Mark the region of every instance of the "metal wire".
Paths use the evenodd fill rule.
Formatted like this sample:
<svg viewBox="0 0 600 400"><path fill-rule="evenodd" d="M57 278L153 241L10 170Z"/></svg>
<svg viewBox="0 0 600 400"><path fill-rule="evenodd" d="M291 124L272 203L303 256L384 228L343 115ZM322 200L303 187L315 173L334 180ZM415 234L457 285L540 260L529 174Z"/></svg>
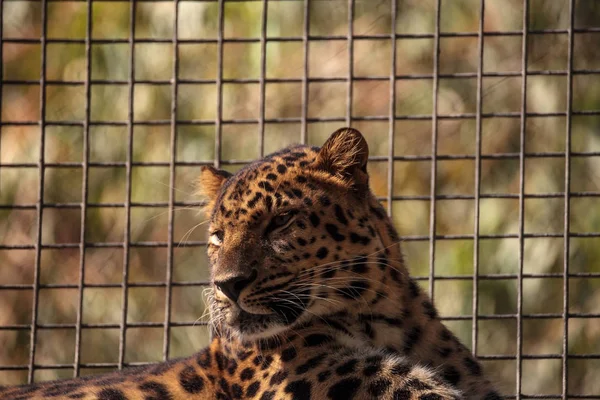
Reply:
<svg viewBox="0 0 600 400"><path fill-rule="evenodd" d="M383 194L377 198L385 203L391 216L395 206L406 200L428 204L426 228L420 234L402 234L401 240L426 246L429 257L424 274L416 277L436 300L439 282L472 283L472 304L467 311L442 317L443 321L469 323L472 352L485 362L514 361L515 375L514 393L504 398L591 399L599 396L572 392L575 385L570 384L569 363L574 360L600 360L599 353L573 354L569 352L569 324L572 319L592 320L600 318L600 313L573 308L568 296L571 279L599 279L600 272L578 271L570 267L571 240L579 238L600 238L600 231L571 232L573 199L600 199L600 191L571 189L574 162L600 157L600 150L573 151L573 129L575 117L600 117L600 109L573 109L574 83L579 76L600 76L600 69L575 63L577 34L600 34L600 26L576 27L576 1L569 0L569 23L566 29L531 29L531 1L523 0L522 29L487 31L486 0L479 0L478 23L476 32L444 32L442 0L435 1L433 31L425 33L400 33L396 30L403 2L388 0L390 33L359 33L358 15L363 4L354 0L345 2L347 17L341 34L316 34L311 25L324 3L302 0L302 24L297 36L271 36L268 30L273 0L244 0L261 6L258 37L226 37L226 0L173 0L172 37L163 38L137 37L140 3L158 3L163 0L129 1L128 38L98 38L93 35L93 10L96 3L115 3L123 0L70 0L85 6L85 38L48 38L49 6L63 0L41 0L39 37L8 37L0 28L0 59L6 54L6 45L40 45L40 79L6 78L4 63L1 67L0 112L9 102L3 91L12 87L39 88L39 120L14 121L1 111L0 133L15 127L39 127L39 153L36 160L15 162L0 159L0 171L37 171L36 200L0 204L0 211L29 211L35 214L34 239L31 243L13 244L0 240L0 251L30 250L35 254L32 283L0 283L0 290L32 294L31 321L0 324L0 332L25 332L29 340L28 362L13 364L0 361L0 371L22 371L29 383L38 380L36 370L69 370L77 377L86 369L106 369L148 364L126 360L128 329L162 329L162 360L172 358L173 328L189 328L207 323L176 320L174 289L193 288L199 291L209 283L203 279L178 281L175 275L176 248L204 248L205 240L178 241L176 233L176 208L200 208L204 202L178 200L179 170L209 165L234 169L254 160L230 158L224 153L224 128L249 124L258 128L257 154L265 154L265 132L271 124L298 124L300 132L289 133L301 143L310 143L312 128L324 123L347 124L378 122L387 125L387 152L369 157L371 165L387 167ZM566 110L548 112L528 111L528 82L533 77L563 77L566 81ZM527 122L533 118L565 118L565 151L527 151ZM529 71L531 40L550 35L563 35L568 38L567 65L562 69ZM82 45L85 50L85 74L78 79L48 79L49 45ZM525 268L525 240L546 238L563 241L562 269L551 272L527 272ZM47 130L56 127L77 127L82 129L82 161L46 162ZM543 193L526 193L526 162L536 160L564 160L564 189ZM524 361L553 360L561 363L561 393L525 394ZM513 233L481 233L482 201L490 199L518 201L518 229ZM534 199L564 200L562 230L555 232L526 232L526 201ZM75 283L45 283L41 280L43 251L61 249L78 249L78 275ZM561 351L530 355L524 351L524 325L531 321L562 321ZM183 3L214 4L216 12L216 37L181 38L180 23ZM485 43L494 38L521 38L520 71L492 72L484 70ZM173 46L169 79L138 78L135 52L142 44L161 44ZM77 290L76 320L68 323L48 323L41 320L40 290ZM127 47L128 70L125 79L99 79L92 74L92 49L99 45L122 45ZM134 201L134 170L140 167L161 167L169 170L169 188L167 201ZM520 107L518 111L484 111L484 83L489 79L521 79ZM541 279L562 284L562 310L549 312L529 312L524 306L526 279ZM135 118L135 85L170 88L170 117L144 121ZM489 273L482 269L482 247L486 242L512 238L518 242L518 266L514 273ZM443 72L441 60L443 39L477 39L476 72ZM215 85L215 118L181 118L180 85ZM83 294L90 289L112 289L120 291L121 305L118 322L87 322ZM85 101L83 119L49 120L47 109L49 88L83 88ZM215 45L216 74L208 78L183 78L180 71L182 46L192 44ZM111 283L87 283L86 257L93 249L116 249L123 254L119 281ZM112 85L127 90L127 111L125 119L98 120L92 115L92 87ZM482 188L483 161L518 161L518 193L487 193ZM502 118L518 121L518 150L489 154L483 150L483 123ZM167 161L147 161L135 159L134 133L137 128L169 128L169 157ZM347 73L322 78L311 71L314 44L345 43L348 51ZM125 171L124 201L98 202L90 198L90 170L116 168ZM123 161L99 161L91 158L91 131L95 128L123 128L127 134ZM164 293L164 313L159 321L128 321L129 301L132 288L155 288ZM46 173L51 169L81 170L81 201L63 202L45 198ZM209 160L183 161L178 156L182 127L200 127L214 131L214 157ZM61 243L44 242L44 213L50 210L72 210L81 216L79 238ZM515 352L508 354L481 354L482 321L499 321L516 324ZM440 102L442 82L470 79L477 83L474 112L442 112ZM66 330L74 332L74 358L68 362L49 363L39 360L40 331ZM134 249L166 249L166 270L160 281L131 281L131 261ZM475 145L473 153L440 154L442 122L474 121ZM403 121L424 121L431 124L430 148L426 154L399 154L395 146L399 134L397 125ZM471 194L441 193L440 172L443 161L468 161L474 164L474 186ZM226 77L225 70L227 46L234 44L259 45L258 77ZM431 113L398 113L398 82L423 81L432 83ZM84 332L118 330L118 355L113 362L83 362ZM359 76L356 55L360 41L389 42L389 74ZM439 264L440 242L461 240L473 242L473 272L441 273ZM132 234L132 213L144 208L167 209L167 240L148 238L137 240ZM301 46L301 76L292 78L271 77L268 69L270 44ZM267 89L273 85L296 84L302 89L298 116L274 117L267 112ZM443 233L438 225L442 203L450 201L473 203L473 233ZM356 115L358 82L380 82L389 85L387 115ZM229 117L223 85L258 85L258 113L245 118ZM400 71L399 42L424 39L432 41L431 71L416 73ZM124 213L123 240L97 241L90 238L89 214L93 211L111 209ZM343 84L343 115L314 116L308 104L315 84ZM516 283L516 309L498 315L482 308L483 283L501 281ZM395 194L396 168L414 162L428 163L429 185L424 194ZM20 0L0 1L0 23L4 24L6 5Z"/></svg>
<svg viewBox="0 0 600 400"><path fill-rule="evenodd" d="M86 227L88 204L89 167L90 149L89 143L90 139L90 129L89 124L91 112L91 87L89 82L91 78L91 47L90 43L92 28L92 2L89 0L86 6L86 42L85 49L86 71L85 98L86 96L83 132L83 175L81 213L81 224L79 250L79 270L78 293L77 316L75 344L75 353L73 365L73 373L76 378L80 373L82 331L81 327L83 319L83 302L85 281L86 239Z"/></svg>
<svg viewBox="0 0 600 400"><path fill-rule="evenodd" d="M264 157L265 116L265 92L266 88L265 81L266 77L267 37L267 27L268 5L268 0L262 0L261 21L260 47L261 51L260 61L259 94L259 138L258 145L259 149L258 153L260 157Z"/></svg>
<svg viewBox="0 0 600 400"><path fill-rule="evenodd" d="M439 59L441 50L440 45L441 9L442 5L441 0L438 0L436 4L436 18L434 40L433 65L433 97L432 102L433 106L432 115L431 165L430 170L430 197L429 230L429 276L428 287L430 295L434 298L435 294L434 278L435 274L436 228L437 184L438 150L438 127L439 113L438 110L439 82L440 76L439 71L440 63Z"/></svg>
<svg viewBox="0 0 600 400"><path fill-rule="evenodd" d="M393 216L393 199L394 173L395 122L394 118L396 106L396 78L395 80L397 62L396 58L397 52L397 46L395 37L396 33L397 15L397 7L396 0L391 0L390 13L392 30L390 34L391 50L390 59L391 59L389 83L389 102L388 143L388 153L387 196L387 211L390 216Z"/></svg>
<svg viewBox="0 0 600 400"><path fill-rule="evenodd" d="M47 44L45 38L47 30L47 0L42 0L42 4L41 23L42 27L41 49L41 74L39 83L40 87L40 149L39 160L37 166L39 175L38 198L36 205L37 217L37 231L35 249L36 253L35 260L35 267L33 289L33 304L30 341L30 353L28 371L28 383L33 382L35 367L35 362L37 339L37 326L40 283L40 272L42 245L42 227L44 196L45 168L45 132L46 126L45 122L46 116L46 71L45 71L47 52Z"/></svg>
<svg viewBox="0 0 600 400"><path fill-rule="evenodd" d="M529 0L524 0L523 21L522 59L521 66L522 75L521 88L521 110L522 116L520 122L519 146L520 152L519 165L519 251L517 293L517 329L516 346L517 350L516 361L516 390L517 398L520 398L522 394L522 363L523 343L522 339L523 333L523 290L524 256L525 249L524 236L525 212L525 147L526 143L525 139L526 127L527 84L528 46L529 10Z"/></svg>
<svg viewBox="0 0 600 400"><path fill-rule="evenodd" d="M474 193L475 193L474 210L473 277L472 326L472 353L477 356L478 348L478 323L477 319L479 312L479 278L480 224L481 202L480 204L481 188L481 164L482 142L482 110L483 96L482 89L483 85L482 76L483 72L484 40L483 34L484 30L485 0L480 0L478 35L478 54L477 77L476 100L475 164Z"/></svg>
<svg viewBox="0 0 600 400"><path fill-rule="evenodd" d="M225 15L224 8L224 0L219 0L218 7L217 59L217 75L216 84L217 98L216 121L214 121L215 129L215 158L214 165L216 168L220 168L222 163L221 156L222 124L223 118L223 85L224 81L223 76L223 48L224 40L223 36L224 28L224 19Z"/></svg>
<svg viewBox="0 0 600 400"><path fill-rule="evenodd" d="M172 77L173 81L171 95L171 111L170 154L169 179L169 191L168 242L167 265L166 271L165 306L165 315L163 335L163 360L166 361L169 357L170 331L172 304L172 281L174 258L174 222L176 179L177 139L178 84L177 81L179 73L179 0L175 0L174 6L173 35L173 68Z"/></svg>
<svg viewBox="0 0 600 400"><path fill-rule="evenodd" d="M1 113L3 102L3 92L4 91L0 90L0 165L2 162L2 139L1 141L2 133L2 111ZM4 4L2 1L0 4L0 25L4 20ZM0 78L4 78L4 64L3 61L0 65ZM0 60L4 60L4 46L0 45ZM4 29L0 29L0 43L3 43L4 35ZM0 176L0 185L2 185L2 181Z"/></svg>
<svg viewBox="0 0 600 400"><path fill-rule="evenodd" d="M121 297L122 305L119 328L119 345L118 368L122 369L125 365L126 340L128 300L129 274L131 239L130 233L131 229L131 214L132 180L133 146L134 118L134 93L135 65L135 52L136 2L134 1L130 3L129 38L128 42L129 50L129 73L128 78L130 82L128 86L127 143L127 155L125 165L126 173L125 204L125 216L123 250L123 263L121 291Z"/></svg>
<svg viewBox="0 0 600 400"><path fill-rule="evenodd" d="M348 50L348 77L346 81L347 85L346 98L346 109L345 122L346 126L351 126L353 119L353 107L352 100L353 102L354 68L354 22L355 0L348 0L348 31L346 39Z"/></svg>
<svg viewBox="0 0 600 400"><path fill-rule="evenodd" d="M302 144L306 144L308 140L308 128L307 124L308 116L309 88L309 39L310 17L310 5L309 0L304 0L303 9L304 7L303 28L303 35L302 39L303 45L303 64L302 87L301 125L300 142Z"/></svg>
<svg viewBox="0 0 600 400"><path fill-rule="evenodd" d="M570 0L569 5L568 53L567 82L566 94L567 100L566 105L567 109L565 143L565 153L564 157L565 163L564 215L563 238L564 243L563 256L563 325L562 358L562 398L567 398L570 394L568 390L569 329L569 275L570 253L570 240L571 234L570 229L571 215L570 210L571 196L570 192L571 182L571 146L572 126L573 104L573 83L574 43L573 31L575 27L575 0Z"/></svg>

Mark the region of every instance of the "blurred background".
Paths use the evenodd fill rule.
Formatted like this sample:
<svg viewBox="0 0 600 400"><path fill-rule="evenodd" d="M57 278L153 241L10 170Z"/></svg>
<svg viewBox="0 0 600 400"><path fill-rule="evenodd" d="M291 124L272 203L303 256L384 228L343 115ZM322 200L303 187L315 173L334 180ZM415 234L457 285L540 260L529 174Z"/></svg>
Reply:
<svg viewBox="0 0 600 400"><path fill-rule="evenodd" d="M483 59L479 57L480 0L440 0L439 40L435 40L437 0L275 1L142 1L38 1L2 0L2 70L0 160L0 385L27 382L33 318L36 322L33 378L37 381L74 376L74 364L80 363L80 375L101 373L118 367L188 355L208 343L203 286L209 276L205 253L205 227L193 186L201 166L216 163L232 172L258 157L293 143L321 144L333 131L349 122L365 134L371 151L371 186L390 212L403 238L409 268L426 290L433 290L435 303L451 329L478 355L504 395L516 396L518 373L523 394L554 398L562 393L564 305L568 313L568 358L566 362L569 394L578 398L599 398L600 389L600 117L600 3L593 0L574 0L572 80L569 75L570 0L529 0L527 55L523 56L524 0L486 0L483 15ZM520 262L520 140L522 107L528 112L524 125L524 197L522 266ZM570 121L569 241L565 248L565 154ZM569 82L572 86L572 114L567 114ZM520 72L525 62L529 74L524 86ZM438 119L432 123L436 86ZM570 275L564 282L565 259ZM435 226L429 226L433 206Z"/></svg>

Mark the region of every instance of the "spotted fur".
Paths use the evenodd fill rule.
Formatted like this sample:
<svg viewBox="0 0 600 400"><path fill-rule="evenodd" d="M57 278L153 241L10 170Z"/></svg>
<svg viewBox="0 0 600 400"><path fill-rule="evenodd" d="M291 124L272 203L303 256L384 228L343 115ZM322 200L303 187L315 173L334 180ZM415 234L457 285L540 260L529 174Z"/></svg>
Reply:
<svg viewBox="0 0 600 400"><path fill-rule="evenodd" d="M461 398L495 400L501 399L484 375L481 365L441 322L429 298L409 276L402 257L397 234L385 212L369 189L367 169L368 147L362 135L354 129L344 128L335 132L321 148L302 146L290 147L247 166L234 175L208 167L201 172L200 185L207 200L210 219L208 253L211 266L211 321L215 336L210 346L188 358L136 369L129 369L107 375L0 389L2 399L50 398L116 400L135 399L340 399L409 399L432 400Z"/></svg>

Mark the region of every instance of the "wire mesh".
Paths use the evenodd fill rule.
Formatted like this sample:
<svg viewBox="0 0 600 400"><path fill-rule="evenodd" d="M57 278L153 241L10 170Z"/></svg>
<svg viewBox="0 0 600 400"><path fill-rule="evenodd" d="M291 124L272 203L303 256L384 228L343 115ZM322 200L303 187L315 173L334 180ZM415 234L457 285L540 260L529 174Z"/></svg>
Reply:
<svg viewBox="0 0 600 400"><path fill-rule="evenodd" d="M204 234L190 184L203 164L233 170L292 141L319 145L327 134L343 124L361 128L371 145L370 170L373 187L400 231L413 275L427 288L448 324L482 361L507 398L600 398L600 387L593 377L600 358L597 299L600 225L599 189L600 61L594 47L600 40L600 10L594 1L496 0L427 1L157 0L5 0L0 2L2 77L0 103L0 308L5 316L0 318L0 383L12 384L87 374L164 360L193 352L208 341L201 291L207 284Z"/></svg>

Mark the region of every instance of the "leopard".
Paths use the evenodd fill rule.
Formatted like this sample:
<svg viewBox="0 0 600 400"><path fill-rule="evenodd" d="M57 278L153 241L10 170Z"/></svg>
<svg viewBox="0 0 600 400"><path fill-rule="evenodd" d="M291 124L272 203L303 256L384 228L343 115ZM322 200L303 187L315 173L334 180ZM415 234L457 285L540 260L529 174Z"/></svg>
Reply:
<svg viewBox="0 0 600 400"><path fill-rule="evenodd" d="M198 179L199 191L208 221L207 248L210 272L209 305L212 340L207 347L188 357L140 367L127 368L107 374L38 383L0 389L1 399L88 399L107 400L168 399L347 400L376 399L447 400L469 399L498 400L502 399L484 372L482 365L443 323L430 297L409 274L399 236L390 218L370 188L368 171L369 149L365 137L356 128L344 127L332 133L322 146L293 145L253 162L233 173L211 166L204 166Z"/></svg>

